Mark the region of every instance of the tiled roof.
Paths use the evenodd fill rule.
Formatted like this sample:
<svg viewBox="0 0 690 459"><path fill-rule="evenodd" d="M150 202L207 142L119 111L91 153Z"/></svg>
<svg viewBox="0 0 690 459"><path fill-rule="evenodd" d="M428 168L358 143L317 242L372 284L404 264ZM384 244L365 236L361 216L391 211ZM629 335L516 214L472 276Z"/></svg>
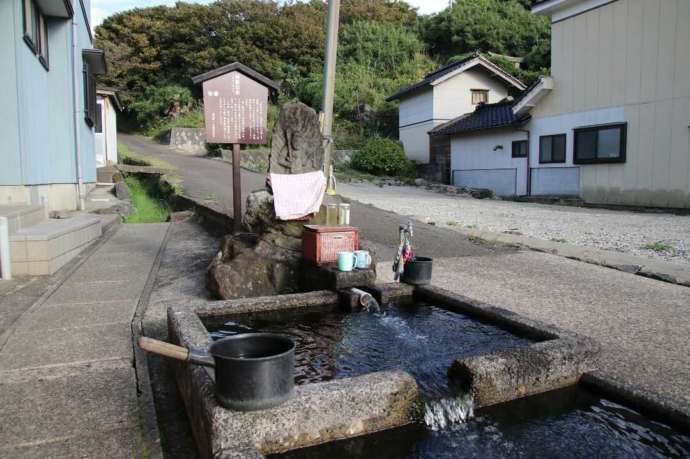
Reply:
<svg viewBox="0 0 690 459"><path fill-rule="evenodd" d="M403 96L417 91L425 87L440 78L452 72L475 59L479 60L492 68L493 71L507 79L514 81L519 88L523 90L524 86L520 80L506 72L481 55L478 51L463 59L448 65L442 67L428 74L420 81L400 90L389 97L387 100L390 101L401 98Z"/></svg>
<svg viewBox="0 0 690 459"><path fill-rule="evenodd" d="M516 116L512 111L513 101L505 101L494 104L483 104L478 106L474 112L466 114L440 125L428 132L432 135L448 135L503 127L514 126L523 123L529 119L529 115Z"/></svg>

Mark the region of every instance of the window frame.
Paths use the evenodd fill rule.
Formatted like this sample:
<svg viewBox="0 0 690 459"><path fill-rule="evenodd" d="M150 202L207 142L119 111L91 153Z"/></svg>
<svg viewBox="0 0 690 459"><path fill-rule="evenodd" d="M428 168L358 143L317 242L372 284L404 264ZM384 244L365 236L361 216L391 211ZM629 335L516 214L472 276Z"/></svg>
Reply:
<svg viewBox="0 0 690 459"><path fill-rule="evenodd" d="M573 129L573 164L595 164L626 163L627 137L627 122L621 123L615 123L582 127ZM619 152L618 157L602 158L598 158L598 137L599 131L612 129L613 128L618 128L620 137ZM585 132L595 132L596 134L594 158L578 158L577 138L579 134Z"/></svg>
<svg viewBox="0 0 690 459"><path fill-rule="evenodd" d="M49 69L49 47L48 40L47 19L36 2L35 0L22 0L22 18L23 40L47 71Z"/></svg>
<svg viewBox="0 0 690 459"><path fill-rule="evenodd" d="M91 71L88 63L83 62L83 95L84 99L83 103L84 113L84 119L86 123L90 128L94 128L95 120L96 100L95 77Z"/></svg>
<svg viewBox="0 0 690 459"><path fill-rule="evenodd" d="M557 134L545 135L539 137L539 164L561 164L566 163L567 157L567 135L568 134L564 133ZM563 149L564 147L563 156L563 160L553 160L553 140L558 137L563 137ZM551 139L551 161L544 161L542 158L542 139L549 138Z"/></svg>
<svg viewBox="0 0 690 459"><path fill-rule="evenodd" d="M483 103L488 103L489 97L489 89L470 89L471 93L471 104L474 105L479 105ZM474 102L474 98L475 94L483 94L485 100L481 102Z"/></svg>
<svg viewBox="0 0 690 459"><path fill-rule="evenodd" d="M529 141L525 139L526 140L518 140L512 141L511 148L511 157L514 158L527 158L529 155ZM525 154L523 155L516 155L516 145L519 145L525 145Z"/></svg>
<svg viewBox="0 0 690 459"><path fill-rule="evenodd" d="M104 105L103 101L98 101L97 99L96 104L96 108L94 114L94 134L103 134L103 127L104 109L105 105Z"/></svg>

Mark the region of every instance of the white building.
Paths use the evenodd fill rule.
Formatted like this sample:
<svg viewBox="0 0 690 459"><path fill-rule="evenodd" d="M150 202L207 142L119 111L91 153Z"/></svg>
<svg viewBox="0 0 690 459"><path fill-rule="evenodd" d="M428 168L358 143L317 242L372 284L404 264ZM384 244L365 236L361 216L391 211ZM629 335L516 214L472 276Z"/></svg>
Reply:
<svg viewBox="0 0 690 459"><path fill-rule="evenodd" d="M399 138L402 143L408 158L422 164L429 163L430 159L429 130L461 115L470 112L480 103L494 103L506 98L511 90L522 90L526 88L521 81L504 71L478 53L474 53L466 58L443 67L429 74L422 80L392 95L388 100L400 100L399 115Z"/></svg>
<svg viewBox="0 0 690 459"><path fill-rule="evenodd" d="M103 88L97 88L96 119L94 120L95 154L97 167L102 167L117 164L117 112L121 111L122 107L115 91L111 89Z"/></svg>
<svg viewBox="0 0 690 459"><path fill-rule="evenodd" d="M479 108L472 113L438 127L429 134L451 138L451 173L454 183L495 189L499 194L579 196L587 202L598 204L690 208L690 53L687 48L690 41L690 0L543 0L534 3L533 12L550 16L552 21L552 77L541 78L517 100L510 103L511 116L495 104Z"/></svg>

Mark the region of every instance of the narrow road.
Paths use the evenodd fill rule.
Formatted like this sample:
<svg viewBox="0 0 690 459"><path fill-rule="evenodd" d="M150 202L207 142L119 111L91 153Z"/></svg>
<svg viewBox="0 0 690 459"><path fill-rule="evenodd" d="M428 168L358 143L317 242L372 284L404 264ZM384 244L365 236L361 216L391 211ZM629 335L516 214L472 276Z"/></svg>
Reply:
<svg viewBox="0 0 690 459"><path fill-rule="evenodd" d="M233 212L232 190L233 186L232 173L232 165L226 162L215 159L198 156L186 155L173 152L169 147L156 143L139 136L124 134L118 134L118 141L128 147L131 151L148 156L152 156L165 161L177 167L179 175L184 182L183 187L186 195L198 201L204 202L211 207L232 216ZM241 175L242 202L244 203L247 195L252 191L263 188L265 177L261 174L254 173L243 169Z"/></svg>
<svg viewBox="0 0 690 459"><path fill-rule="evenodd" d="M627 273L543 253L520 250L473 241L453 230L416 222L414 242L418 254L435 257L434 284L461 294L506 308L529 317L592 337L602 343L603 353L599 373L602 377L626 382L645 392L663 395L684 411L690 413L690 340L686 339L690 326L690 290L686 287L661 282ZM232 209L231 168L229 164L202 158L176 155L166 148L136 137L122 136L121 140L138 153L155 155L177 166L184 180L186 192L196 196L214 192L225 209ZM397 214L352 201L352 223L359 227L363 237L374 242L381 259L386 260L379 269L380 281L390 280L392 274L389 267L397 242L397 226L408 218ZM263 175L243 171L243 194L263 186ZM428 204L420 199L405 204L422 210Z"/></svg>

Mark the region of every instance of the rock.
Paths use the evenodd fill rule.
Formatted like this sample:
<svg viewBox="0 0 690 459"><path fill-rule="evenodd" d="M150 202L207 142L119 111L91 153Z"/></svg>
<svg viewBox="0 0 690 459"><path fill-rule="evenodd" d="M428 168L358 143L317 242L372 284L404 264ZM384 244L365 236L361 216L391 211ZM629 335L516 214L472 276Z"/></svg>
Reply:
<svg viewBox="0 0 690 459"><path fill-rule="evenodd" d="M294 174L322 170L324 158L324 139L321 133L318 116L314 110L300 102L284 104L279 114L272 136L272 143L269 161L269 173Z"/></svg>
<svg viewBox="0 0 690 459"><path fill-rule="evenodd" d="M425 186L427 183L428 182L424 179L422 178L418 178L414 180L414 184L417 186Z"/></svg>
<svg viewBox="0 0 690 459"><path fill-rule="evenodd" d="M302 291L301 273L302 269L301 236L304 222L282 222L275 219L273 208L273 197L265 191L251 193L248 198L243 223L252 233L225 236L219 252L208 268L207 286L213 294L222 299L263 296L290 293Z"/></svg>
<svg viewBox="0 0 690 459"><path fill-rule="evenodd" d="M125 182L122 180L115 183L114 187L115 195L119 200L126 201L130 201L130 196L128 188Z"/></svg>
<svg viewBox="0 0 690 459"><path fill-rule="evenodd" d="M470 195L475 198L480 199L493 198L494 194L492 190L488 189L478 188L472 188L474 189L470 189Z"/></svg>

